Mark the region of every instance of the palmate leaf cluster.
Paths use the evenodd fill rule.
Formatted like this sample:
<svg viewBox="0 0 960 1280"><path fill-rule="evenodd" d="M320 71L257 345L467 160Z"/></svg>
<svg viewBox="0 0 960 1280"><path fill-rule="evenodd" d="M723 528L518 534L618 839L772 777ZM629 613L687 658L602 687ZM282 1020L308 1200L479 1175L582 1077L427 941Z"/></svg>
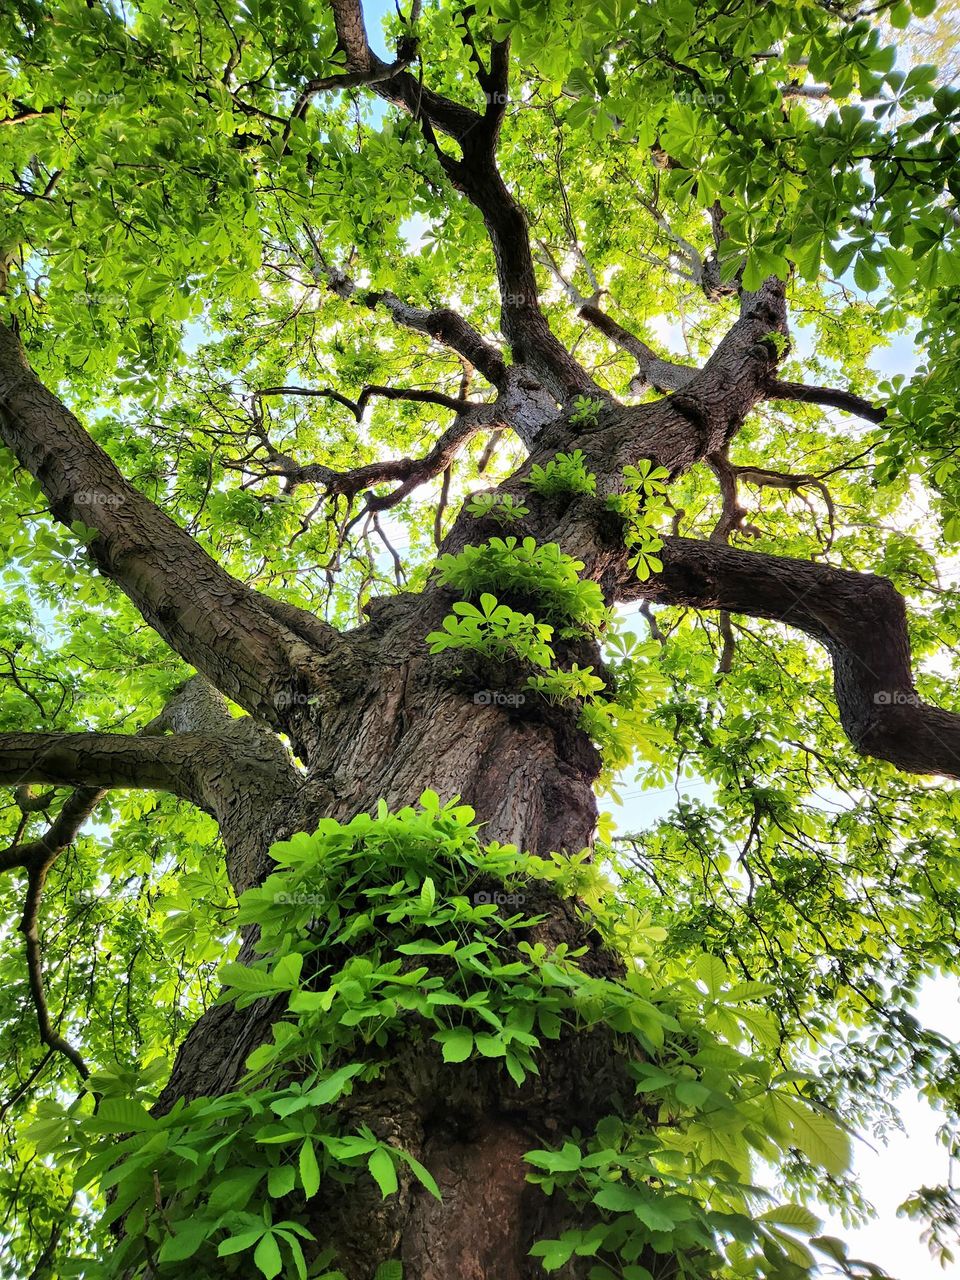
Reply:
<svg viewBox="0 0 960 1280"><path fill-rule="evenodd" d="M833 1257L839 1245L816 1237L816 1216L796 1205L775 1205L750 1179L752 1161L792 1147L828 1175L841 1175L849 1159L849 1139L817 1099L817 1081L780 1068L775 1024L762 1005L772 986L736 980L717 957L702 953L693 966L665 960L664 932L640 906L625 907L597 867L579 858L539 859L480 839L472 810L427 793L417 808L334 822L274 846L275 873L240 899L239 922L260 927L258 962L223 966L225 997L243 1005L269 997L282 1003L269 1040L250 1054L242 1089L216 1098L179 1101L166 1115L150 1115L151 1092L130 1096L129 1081L99 1075L76 1103L45 1103L29 1135L38 1153L77 1169L76 1188L107 1200L90 1257L75 1258L67 1273L95 1280L122 1275L182 1275L184 1266L224 1268L223 1274L305 1277L308 1272L333 1280L340 1272L305 1224L314 1197L369 1177L386 1199L411 1177L439 1196L430 1174L401 1143L382 1141L350 1111L354 1101L414 1048L433 1072L497 1070L507 1095L537 1073L542 1045L603 1028L624 1066L625 1089L593 1133L574 1131L559 1147L527 1152L531 1182L588 1210L588 1227L533 1246L549 1272L573 1255L594 1258L596 1280L650 1275L640 1260L683 1251L689 1276L764 1276L801 1280L815 1263L811 1248ZM585 949L528 940L542 916L530 908L550 894L576 891L584 920L621 954L623 978L591 976ZM118 1243L109 1227L123 1219L126 1232Z"/></svg>
<svg viewBox="0 0 960 1280"><path fill-rule="evenodd" d="M483 661L492 684L497 682L496 664L511 659L530 669L522 685L554 705L572 703L578 707L578 726L588 734L603 756L604 770L599 786L609 789L613 776L640 758L657 761L667 738L648 712L661 684L649 649L637 644L636 637L617 628L615 614L605 607L600 585L580 576L584 566L553 543L537 544L535 539L509 536L465 547L461 553L440 556L436 567L441 582L469 596L479 594L479 606L466 601L455 601L440 630L429 633L426 638L431 653L460 649ZM665 471L646 462L639 468L627 467L627 492L610 499L611 507L626 518L628 544L637 549L629 563L649 575L648 553L662 545L652 526L659 512L652 498ZM568 642L602 633L614 656L604 676L568 657L559 658L554 638ZM522 613L509 603L531 601L537 612ZM494 589L507 597L505 603L492 593Z"/></svg>
<svg viewBox="0 0 960 1280"><path fill-rule="evenodd" d="M439 558L436 567L441 582L469 596L484 589L535 600L544 621L576 629L583 633L596 632L607 616L601 589L598 583L580 577L583 563L564 553L556 543L537 544L535 538L509 536L505 538L492 538L484 544L468 546L456 556L448 554Z"/></svg>

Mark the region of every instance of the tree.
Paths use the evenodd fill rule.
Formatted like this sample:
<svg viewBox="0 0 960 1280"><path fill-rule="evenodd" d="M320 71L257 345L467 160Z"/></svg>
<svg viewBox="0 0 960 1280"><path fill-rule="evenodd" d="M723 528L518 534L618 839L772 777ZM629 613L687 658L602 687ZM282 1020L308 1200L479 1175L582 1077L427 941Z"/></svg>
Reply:
<svg viewBox="0 0 960 1280"><path fill-rule="evenodd" d="M912 664L949 650L958 598L937 571L960 527L960 485L952 427L958 376L957 123L960 97L924 65L901 72L880 27L929 15L926 0L860 13L848 5L443 4L390 16L382 54L358 0L38 5L22 0L0 19L11 75L0 104L4 200L0 404L6 546L0 779L7 787L4 911L25 945L6 944L4 1125L11 1206L1 1239L22 1275L306 1275L463 1277L811 1274L815 1216L799 1203L770 1204L751 1183L751 1152L776 1163L787 1195L857 1208L844 1128L889 1122L889 1098L907 1082L953 1106L960 1081L955 1046L919 1026L909 1007L926 973L956 967L958 712L946 672ZM678 780L677 808L645 832L617 838L595 795L638 759L647 787ZM868 359L892 334L920 332L926 366L877 386ZM916 1198L941 1248L955 1208L946 1188ZM878 1274L823 1236L813 1246L841 1275ZM617 619L638 604L651 634L641 641ZM670 354L658 317L680 326L687 354ZM710 784L705 803L679 791L684 775Z"/></svg>

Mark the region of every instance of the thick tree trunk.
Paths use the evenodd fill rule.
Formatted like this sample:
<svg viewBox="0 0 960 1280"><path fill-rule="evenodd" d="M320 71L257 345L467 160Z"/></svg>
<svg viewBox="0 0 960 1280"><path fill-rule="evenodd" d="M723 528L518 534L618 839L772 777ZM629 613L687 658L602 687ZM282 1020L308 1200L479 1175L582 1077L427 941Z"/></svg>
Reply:
<svg viewBox="0 0 960 1280"><path fill-rule="evenodd" d="M593 790L600 759L572 713L523 694L523 675L505 669L499 689L489 689L490 670L471 676L428 654L424 636L439 625L454 597L435 587L421 594L374 601L367 626L355 635L367 679L317 721L308 788L276 810L273 839L311 828L322 815L346 820L385 799L392 808L414 803L428 785L445 799L458 794L476 810L485 839L512 843L533 852L576 851L592 844L597 813ZM374 1187L320 1207L315 1225L321 1238L339 1243L339 1263L351 1280L368 1280L380 1259L402 1256L408 1280L446 1280L450 1277L521 1280L540 1269L527 1255L534 1240L570 1226L564 1201L538 1194L525 1182L524 1152L576 1126L589 1131L617 1094L617 1060L611 1044L587 1037L552 1044L544 1051L538 1087L518 1090L498 1066L448 1067L422 1046L402 1057L387 1088L359 1092L349 1103L381 1136L395 1135L438 1177L445 1200L439 1206L417 1186L384 1203ZM775 287L752 302L743 321L690 392L643 408L606 407L591 433L578 438L604 494L619 488L623 466L648 456L678 474L724 444L756 401L774 358L761 335L783 326L782 291ZM185 1041L161 1103L233 1088L248 1053L263 1039L280 1008L268 1001L239 1013L220 1006L201 1019ZM524 530L584 561L587 575L603 580L612 565L623 566L623 540L599 498L553 504L524 489L522 473L513 482L532 511ZM251 840L231 852L238 892L262 879L270 869L262 823L250 820ZM590 945L584 926L555 900L545 900L544 938ZM444 547L452 551L500 531L464 515L454 527ZM549 429L528 465L570 445L568 425ZM577 659L601 668L597 648L583 643ZM600 971L615 972L613 958L594 952L592 962Z"/></svg>
<svg viewBox="0 0 960 1280"><path fill-rule="evenodd" d="M416 1184L385 1203L372 1183L352 1189L348 1197L318 1202L311 1225L320 1240L338 1245L338 1263L352 1280L368 1280L380 1260L402 1256L409 1280L446 1280L451 1276L511 1280L536 1274L527 1254L536 1237L563 1229L560 1201L547 1200L526 1182L523 1152L576 1125L588 1128L609 1108L612 1049L588 1037L581 1042L552 1045L555 1062L541 1062L538 1086L517 1090L499 1064L444 1066L436 1045L404 1049L387 1085L356 1092L349 1111L383 1136L395 1137L434 1172L445 1198L440 1206ZM369 686L327 726L328 757L314 771L327 782L274 807L273 840L314 826L322 815L348 819L384 798L392 808L415 802L426 785L447 797L460 793L485 821L484 836L539 851L580 849L591 842L597 813L592 790L599 759L586 737L558 717L542 716L523 705L514 712L476 702L473 693L437 680L421 639L430 621L409 605L405 612L406 645L417 644L417 656L398 655L404 627L397 623L379 637L381 654L398 656L371 669ZM238 1013L232 1005L218 1006L201 1019L187 1037L160 1105L164 1110L178 1097L218 1093L235 1086L247 1054L266 1037L282 1006L268 1001ZM270 841L250 798L250 827L230 847L231 866L245 869L238 890L262 878L271 865L265 854ZM547 898L536 906L551 917L537 932L546 942L589 943L583 925L558 902ZM597 954L596 965L612 971L613 961Z"/></svg>

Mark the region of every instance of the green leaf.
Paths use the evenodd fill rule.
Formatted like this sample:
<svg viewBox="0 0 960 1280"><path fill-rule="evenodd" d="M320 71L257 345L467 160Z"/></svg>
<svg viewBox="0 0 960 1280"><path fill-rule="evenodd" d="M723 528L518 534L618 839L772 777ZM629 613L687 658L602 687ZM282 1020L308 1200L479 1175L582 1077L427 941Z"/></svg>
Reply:
<svg viewBox="0 0 960 1280"><path fill-rule="evenodd" d="M279 1246L276 1238L272 1232L267 1232L261 1239L254 1252L254 1262L258 1269L267 1280L271 1280L278 1275L282 1269L282 1259Z"/></svg>
<svg viewBox="0 0 960 1280"><path fill-rule="evenodd" d="M403 1280L403 1269L402 1265L399 1261L391 1260L380 1264L375 1273L374 1280Z"/></svg>
<svg viewBox="0 0 960 1280"><path fill-rule="evenodd" d="M442 1196L437 1183L433 1176L425 1166L408 1152L401 1150L397 1153L403 1161L408 1164L414 1174L420 1182L436 1200L442 1201Z"/></svg>
<svg viewBox="0 0 960 1280"><path fill-rule="evenodd" d="M398 1182L395 1162L388 1150L382 1146L371 1152L368 1161L368 1169L371 1175L377 1183L384 1198L396 1192L398 1188Z"/></svg>
<svg viewBox="0 0 960 1280"><path fill-rule="evenodd" d="M794 1204L784 1204L765 1211L758 1215L757 1221L774 1223L811 1234L820 1228L821 1222L811 1211L802 1206Z"/></svg>
<svg viewBox="0 0 960 1280"><path fill-rule="evenodd" d="M222 1241L218 1248L218 1256L228 1256L251 1249L256 1242L260 1240L266 1229L263 1225L235 1234Z"/></svg>
<svg viewBox="0 0 960 1280"><path fill-rule="evenodd" d="M799 1098L780 1093L770 1094L770 1112L778 1128L784 1128L790 1142L801 1150L814 1163L835 1175L840 1175L848 1168L851 1160L851 1151L849 1138L830 1117Z"/></svg>
<svg viewBox="0 0 960 1280"><path fill-rule="evenodd" d="M472 1032L468 1027L461 1026L447 1029L435 1034L433 1038L441 1043L443 1061L451 1063L457 1063L465 1061L471 1056L474 1044L474 1037Z"/></svg>
<svg viewBox="0 0 960 1280"><path fill-rule="evenodd" d="M268 1193L271 1198L278 1199L290 1194L296 1183L296 1171L292 1165L282 1165L269 1170L267 1181ZM302 1164L301 1166L301 1181L302 1179Z"/></svg>
<svg viewBox="0 0 960 1280"><path fill-rule="evenodd" d="M167 1237L164 1241L158 1253L158 1260L163 1263L183 1261L192 1257L216 1229L217 1223L200 1220L179 1224L175 1228L175 1234Z"/></svg>
<svg viewBox="0 0 960 1280"><path fill-rule="evenodd" d="M318 1193L321 1177L320 1170L316 1155L313 1139L307 1138L301 1146L298 1160L300 1180L306 1198L310 1199Z"/></svg>

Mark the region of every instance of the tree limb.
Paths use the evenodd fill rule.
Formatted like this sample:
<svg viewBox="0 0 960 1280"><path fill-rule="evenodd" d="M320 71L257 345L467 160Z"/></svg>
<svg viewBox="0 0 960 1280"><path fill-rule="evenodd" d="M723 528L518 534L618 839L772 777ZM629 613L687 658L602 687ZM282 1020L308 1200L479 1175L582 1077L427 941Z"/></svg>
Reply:
<svg viewBox="0 0 960 1280"><path fill-rule="evenodd" d="M307 229L314 253L313 274L323 276L332 292L345 300L352 301L374 310L381 307L389 313L396 324L427 335L455 352L477 369L491 384L499 388L503 386L507 373L506 363L497 347L486 341L472 325L450 308L425 308L415 306L403 301L391 292L364 291L342 270L327 263L312 232Z"/></svg>
<svg viewBox="0 0 960 1280"><path fill-rule="evenodd" d="M824 645L832 657L835 692L842 725L853 746L862 754L882 759L907 772L960 778L960 715L922 702L915 690L904 600L887 579L811 562L739 550L716 542L667 537L659 554L664 571L641 583L625 567L614 589L618 600L647 600L771 619L802 630Z"/></svg>
<svg viewBox="0 0 960 1280"><path fill-rule="evenodd" d="M342 473L319 463L299 464L287 455L274 451L272 459L275 468L267 474L284 476L286 491L290 492L300 484L321 484L327 495L353 498L360 492L382 483L399 481L398 488L385 495L372 495L367 498L366 510L381 511L394 506L417 487L445 471L464 446L481 430L506 426L505 422L496 418L495 407L467 402L467 409L459 413L449 428L442 433L428 453L420 458L387 459L370 463Z"/></svg>
<svg viewBox="0 0 960 1280"><path fill-rule="evenodd" d="M0 873L17 867L28 868L32 865L55 857L75 839L84 822L92 815L100 801L106 793L105 789L93 785L76 788L64 802L57 817L52 821L42 835L26 843L15 842L0 854Z"/></svg>
<svg viewBox="0 0 960 1280"><path fill-rule="evenodd" d="M85 788L131 788L167 791L205 807L209 800L204 774L208 771L219 774L233 766L227 741L219 737L200 733L156 737L86 732L0 733L0 786L36 782Z"/></svg>
<svg viewBox="0 0 960 1280"><path fill-rule="evenodd" d="M768 383L765 398L772 400L789 400L816 404L837 408L879 424L886 418L886 409L876 405L870 401L853 393L839 389L826 388L773 379Z"/></svg>
<svg viewBox="0 0 960 1280"><path fill-rule="evenodd" d="M31 369L12 328L0 323L0 438L41 486L54 516L68 528L79 522L97 532L87 548L100 571L122 589L149 623L176 651L248 711L283 729L287 723L278 714L277 695L298 665L315 668L319 677L318 657L346 650L337 631L313 620L310 637L314 652L306 652L301 634L278 622L266 599L242 584L219 566L190 535L123 477L111 459Z"/></svg>
<svg viewBox="0 0 960 1280"><path fill-rule="evenodd" d="M51 1049L65 1056L73 1065L83 1081L89 1077L89 1071L79 1051L54 1028L51 1021L45 995L42 970L42 957L38 927L39 907L48 864L39 864L30 868L24 909L19 928L25 939L29 989L37 1016L38 1030L41 1041Z"/></svg>
<svg viewBox="0 0 960 1280"><path fill-rule="evenodd" d="M496 146L507 96L508 47L496 42L491 51L491 68L486 110L481 113L435 93L406 71L370 84L372 91L419 120L447 175L480 212L493 246L501 298L501 327L517 362L526 364L561 402L578 393L603 394L586 371L552 333L542 310L525 214L505 184L496 163ZM383 64L369 46L360 0L331 0L339 43L350 71L366 72ZM435 129L453 138L460 146L462 159L454 160L441 150L433 134Z"/></svg>
<svg viewBox="0 0 960 1280"><path fill-rule="evenodd" d="M0 126L11 126L42 118L45 116L52 115L62 109L62 104L50 105L39 108L33 108L23 102L13 99L14 114L4 118L0 119Z"/></svg>
<svg viewBox="0 0 960 1280"><path fill-rule="evenodd" d="M356 402L333 389L316 389L297 386L280 386L263 388L254 393L254 398L258 399L282 395L327 398L334 400L350 410L357 421L361 421L369 400L374 397L435 405L459 412L468 407L474 402L445 395L441 393L423 389L369 385L363 388Z"/></svg>
<svg viewBox="0 0 960 1280"><path fill-rule="evenodd" d="M158 716L133 737L90 733L0 734L0 782L16 780L78 784L42 835L24 844L17 840L0 855L0 872L20 868L27 872L27 887L20 927L25 940L29 990L36 1012L40 1040L53 1051L66 1057L84 1080L90 1074L78 1050L53 1026L45 995L38 916L47 875L63 850L72 843L110 786L131 786L168 790L210 810L226 825L226 837L233 817L229 810L230 797L255 778L261 804L270 805L277 785L290 789L296 778L278 737L250 717L234 718L221 694L198 675L176 689ZM25 814L48 807L52 796L30 797L28 787L19 786L17 799ZM176 737L159 736L170 730Z"/></svg>
<svg viewBox="0 0 960 1280"><path fill-rule="evenodd" d="M562 287L571 305L579 316L591 324L617 346L631 354L637 362L637 372L630 384L630 391L637 395L649 386L660 392L682 389L697 372L694 368L663 359L634 334L622 326L598 306L603 291L589 263L576 243L572 245L595 290L590 297L583 295L572 282L565 277L549 247L542 241L538 241L539 260L551 273Z"/></svg>
<svg viewBox="0 0 960 1280"><path fill-rule="evenodd" d="M694 368L663 359L648 346L618 323L591 301L586 301L579 307L579 314L613 342L634 357L637 362L637 373L631 383L631 391L636 393L648 386L660 392L680 390L688 385L698 371Z"/></svg>
<svg viewBox="0 0 960 1280"><path fill-rule="evenodd" d="M49 870L60 854L77 836L82 825L91 815L105 792L95 787L82 787L74 791L65 802L59 814L42 836L26 845L15 845L0 855L0 869L5 870L18 866L26 869L28 878L23 912L19 926L25 940L29 990L35 1008L40 1039L50 1049L65 1056L73 1065L82 1079L88 1078L89 1072L79 1051L53 1027L45 995L39 928L39 911L44 884Z"/></svg>

